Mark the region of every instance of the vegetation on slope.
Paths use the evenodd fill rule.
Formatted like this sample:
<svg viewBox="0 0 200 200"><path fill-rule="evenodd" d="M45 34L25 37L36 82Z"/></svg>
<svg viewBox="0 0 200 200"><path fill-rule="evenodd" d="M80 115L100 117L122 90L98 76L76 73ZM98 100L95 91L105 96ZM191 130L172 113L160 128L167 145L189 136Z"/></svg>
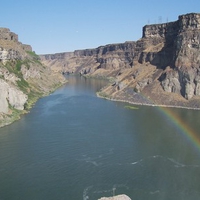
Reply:
<svg viewBox="0 0 200 200"><path fill-rule="evenodd" d="M18 110L8 103L9 105L9 113L0 113L0 127L9 124L14 121L20 118L20 115L26 113L39 98L52 92L58 87L65 82L64 77L54 72L53 73L40 62L39 56L32 52L27 52L27 57L23 60L12 60L8 61L4 64L0 63L0 68L7 72L3 73L0 78L7 82L11 87L17 88L25 94L28 98L24 106L24 110ZM5 78L5 74L14 76L16 80L14 81L10 80L9 78Z"/></svg>

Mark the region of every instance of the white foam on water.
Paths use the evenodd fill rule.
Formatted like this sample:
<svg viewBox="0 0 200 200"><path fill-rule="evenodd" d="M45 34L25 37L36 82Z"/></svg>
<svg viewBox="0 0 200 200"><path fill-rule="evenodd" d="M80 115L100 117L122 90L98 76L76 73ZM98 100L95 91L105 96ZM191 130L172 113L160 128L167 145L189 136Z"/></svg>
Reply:
<svg viewBox="0 0 200 200"><path fill-rule="evenodd" d="M102 194L103 195L108 194L114 196L116 195L117 191L117 189L122 188L130 189L129 188L127 185L127 183L125 184L114 184L112 187L111 185L106 187L108 187L108 189L96 190L92 192L95 194Z"/></svg>
<svg viewBox="0 0 200 200"><path fill-rule="evenodd" d="M77 159L75 160L82 161L88 163L90 163L97 167L101 165L101 163L99 163L90 157L86 155L81 156L84 158Z"/></svg>
<svg viewBox="0 0 200 200"><path fill-rule="evenodd" d="M152 195L160 193L160 191L158 190L154 191L151 191L150 194Z"/></svg>
<svg viewBox="0 0 200 200"><path fill-rule="evenodd" d="M187 165L180 163L172 158L167 158L168 160L175 164L174 166L178 168L179 167L193 167L197 168L200 167L199 165Z"/></svg>
<svg viewBox="0 0 200 200"><path fill-rule="evenodd" d="M172 158L167 158L168 160L175 164L175 167L184 167L187 166L183 164L178 162Z"/></svg>
<svg viewBox="0 0 200 200"><path fill-rule="evenodd" d="M139 163L143 162L143 159L140 159L140 160L130 163L132 165L141 164Z"/></svg>
<svg viewBox="0 0 200 200"><path fill-rule="evenodd" d="M94 191L93 193L99 194L100 192L100 194L103 193L111 193L113 191L110 189L106 190L102 190Z"/></svg>
<svg viewBox="0 0 200 200"><path fill-rule="evenodd" d="M94 165L94 166L98 166L101 165L96 162L97 161L92 161L90 160L85 162L90 163Z"/></svg>
<svg viewBox="0 0 200 200"><path fill-rule="evenodd" d="M85 188L83 192L83 200L88 200L89 198L88 194L90 189L94 188L92 187L94 186L89 186Z"/></svg>
<svg viewBox="0 0 200 200"><path fill-rule="evenodd" d="M151 156L154 158L165 158L163 156L159 155L153 155L155 156ZM150 157L150 158L151 158L152 157Z"/></svg>
<svg viewBox="0 0 200 200"><path fill-rule="evenodd" d="M187 165L179 162L172 158L168 157L167 158L160 155L151 156L154 158L161 158L165 160L167 160L173 163L175 167L179 168L188 167L200 167L200 165Z"/></svg>
<svg viewBox="0 0 200 200"><path fill-rule="evenodd" d="M130 188L127 186L127 183L123 184L115 184L112 189L112 190L115 189L116 190L118 188L123 188L121 187L128 189Z"/></svg>

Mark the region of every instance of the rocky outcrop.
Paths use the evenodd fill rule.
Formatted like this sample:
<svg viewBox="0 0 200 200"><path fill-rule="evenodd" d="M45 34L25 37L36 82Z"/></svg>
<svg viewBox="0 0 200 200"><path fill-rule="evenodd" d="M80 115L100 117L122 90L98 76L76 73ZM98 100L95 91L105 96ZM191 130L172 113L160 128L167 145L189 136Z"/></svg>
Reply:
<svg viewBox="0 0 200 200"><path fill-rule="evenodd" d="M2 113L8 114L9 112L9 105L16 109L20 110L24 110L24 105L26 102L28 98L28 96L18 89L10 85L5 81L0 79L0 91L1 95L0 108L0 112Z"/></svg>
<svg viewBox="0 0 200 200"><path fill-rule="evenodd" d="M116 195L118 196L108 197L103 197L98 200L132 200L126 195Z"/></svg>
<svg viewBox="0 0 200 200"><path fill-rule="evenodd" d="M6 42L6 40L11 41L18 42L18 35L10 31L10 29L6 28L0 28L0 38L1 40L5 40Z"/></svg>
<svg viewBox="0 0 200 200"><path fill-rule="evenodd" d="M22 58L19 52L12 49L10 49L0 48L0 60L4 65L8 60L21 59L22 59Z"/></svg>
<svg viewBox="0 0 200 200"><path fill-rule="evenodd" d="M64 82L66 80L60 74L56 74L40 63L39 58L32 50L31 45L25 45L18 41L18 36L14 33L10 32L10 30L5 28L0 28L0 127L4 125L8 124L15 120L19 118L20 114L25 113L29 107L41 96L49 93L56 87Z"/></svg>
<svg viewBox="0 0 200 200"><path fill-rule="evenodd" d="M42 62L46 64L55 70L64 72L86 74L84 75L113 77L116 79L114 84L113 84L101 92L107 97L118 99L127 99L132 102L137 102L153 104L161 104L200 108L200 102L196 99L200 98L199 89L200 77L199 79L200 61L200 13L190 13L188 14L179 16L178 20L174 22L159 24L147 25L143 27L143 31L142 38L135 42L127 42L120 44L113 44L99 47L95 49L78 50L70 53L66 53L50 55L41 55ZM147 97L144 102L139 97L140 93ZM165 99L171 99L167 102Z"/></svg>
<svg viewBox="0 0 200 200"><path fill-rule="evenodd" d="M172 23L159 24L151 25L147 25L143 27L143 35L142 39L138 41L139 51L139 57L135 58L141 63L143 63L148 62L160 68L164 69L168 66L173 66L174 58L174 52L175 48L174 45L174 40L177 36L178 32L178 22L170 22Z"/></svg>
<svg viewBox="0 0 200 200"><path fill-rule="evenodd" d="M0 45L1 43L0 50L0 62L2 62L5 64L7 61L12 60L20 59L20 60L25 58L26 56L26 51L32 51L32 47L30 45L22 44L22 43L18 41L18 35L12 32L7 28L0 28Z"/></svg>
<svg viewBox="0 0 200 200"><path fill-rule="evenodd" d="M171 65L174 71L168 70L165 72L165 77L161 82L164 90L182 94L181 95L187 99L191 99L194 96L199 96L199 83L200 53L200 14L195 14L193 13L191 14L179 16L178 24L177 24L179 28L177 36L173 39L175 39L173 51L173 65Z"/></svg>
<svg viewBox="0 0 200 200"><path fill-rule="evenodd" d="M200 85L200 73L199 68L186 68L183 67L179 68L175 68L173 71L172 69L168 70L163 74L163 78L160 79L162 80L161 83L162 85L164 90L168 92L171 92L179 94L181 93L182 96L189 100L190 99L195 95L196 96L200 96L200 89L199 91Z"/></svg>
<svg viewBox="0 0 200 200"><path fill-rule="evenodd" d="M175 66L178 67L193 67L198 68L200 65L200 52L199 54L200 48L200 14L195 14L193 13L191 14L179 16L179 21L178 19L179 25L179 33L176 38L176 42L175 61Z"/></svg>

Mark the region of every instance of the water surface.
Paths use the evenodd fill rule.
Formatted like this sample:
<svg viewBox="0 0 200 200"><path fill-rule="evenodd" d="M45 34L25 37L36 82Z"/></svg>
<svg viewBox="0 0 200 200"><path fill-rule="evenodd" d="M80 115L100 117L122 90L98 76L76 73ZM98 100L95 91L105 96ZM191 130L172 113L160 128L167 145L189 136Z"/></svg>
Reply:
<svg viewBox="0 0 200 200"><path fill-rule="evenodd" d="M155 107L139 106L136 110L124 108L128 104L97 98L95 92L105 85L105 81L72 76L68 78L70 82L49 96L39 100L29 114L25 115L22 119L6 127L0 129L0 200L72 200L78 200L97 199L103 196L109 196L125 193L134 200L189 200L195 200L200 198L200 154L175 125ZM174 112L178 115L199 134L199 124L200 112L198 111L172 108Z"/></svg>

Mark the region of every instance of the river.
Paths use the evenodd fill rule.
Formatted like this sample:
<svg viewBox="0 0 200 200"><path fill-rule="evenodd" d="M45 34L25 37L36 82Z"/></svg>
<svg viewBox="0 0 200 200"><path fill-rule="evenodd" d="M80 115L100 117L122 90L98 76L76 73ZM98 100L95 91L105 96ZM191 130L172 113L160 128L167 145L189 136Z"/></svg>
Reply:
<svg viewBox="0 0 200 200"><path fill-rule="evenodd" d="M111 196L121 194L126 194L133 200L195 200L200 199L200 152L198 145L191 142L179 127L157 107L143 106L134 106L138 109L128 109L126 103L110 101L96 97L96 92L105 85L105 81L73 76L68 76L69 82L50 95L39 100L27 115L22 116L21 120L0 129L0 200L94 200L104 196ZM188 126L193 128L193 132L200 137L200 111L174 108L166 108L181 118Z"/></svg>

